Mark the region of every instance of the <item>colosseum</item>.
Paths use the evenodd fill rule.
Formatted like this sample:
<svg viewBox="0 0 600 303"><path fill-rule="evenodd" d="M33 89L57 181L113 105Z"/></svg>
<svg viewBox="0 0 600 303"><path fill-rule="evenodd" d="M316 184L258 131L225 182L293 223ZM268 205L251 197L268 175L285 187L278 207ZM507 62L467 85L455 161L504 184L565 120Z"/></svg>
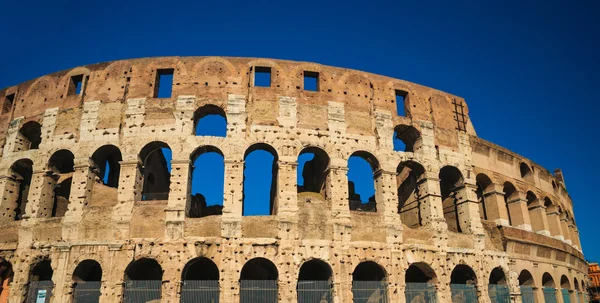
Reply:
<svg viewBox="0 0 600 303"><path fill-rule="evenodd" d="M106 62L62 71L0 90L0 124L2 151L0 162L0 302L316 302L412 303L429 302L586 302L587 275L571 200L561 170L550 171L513 152L478 137L463 98L417 84L374 74L312 63L250 58L198 57L159 57ZM191 193L195 171L215 176L220 199L209 199L201 193ZM208 136L203 130L209 117L224 119L222 133ZM209 153L217 168L202 172L203 166L194 162ZM248 166L248 158L257 152L268 156L261 166ZM251 169L267 169L269 178L245 178ZM257 204L267 210L259 215L246 211ZM260 187L268 193L260 198L247 193ZM366 163L367 171L353 169L353 163ZM368 197L360 188L373 188Z"/></svg>

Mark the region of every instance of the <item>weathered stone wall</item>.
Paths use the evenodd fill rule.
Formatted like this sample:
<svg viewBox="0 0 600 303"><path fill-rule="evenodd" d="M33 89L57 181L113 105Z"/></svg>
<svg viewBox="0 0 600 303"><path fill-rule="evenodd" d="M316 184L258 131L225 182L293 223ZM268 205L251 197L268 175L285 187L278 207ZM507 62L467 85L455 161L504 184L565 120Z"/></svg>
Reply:
<svg viewBox="0 0 600 303"><path fill-rule="evenodd" d="M220 302L238 302L240 271L246 262L258 257L270 260L278 269L279 302L295 302L299 269L305 261L319 258L331 267L335 303L352 301L352 272L363 261L374 261L385 271L390 302L404 302L405 274L411 264L426 263L433 271L439 302L451 302L450 275L457 264L465 264L473 269L480 302L490 302L487 286L492 269L502 268L515 301L521 301L518 275L524 270L531 272L535 287L542 287L542 274L551 274L559 290L562 275L569 279L572 291L575 280L587 283L586 271L572 206L561 171L553 174L529 160L477 137L462 98L409 82L351 70L310 63L265 59L207 57L167 57L117 61L92 65L48 75L0 91L0 97L14 95L14 103L0 113L0 142L4 143L0 166L0 229L0 260L11 264L14 275L10 288L9 302L21 302L27 292L31 268L42 258L50 259L53 270L53 302L71 302L74 270L80 262L90 258L102 266L101 302L118 302L123 295L124 272L131 261L152 257L163 267L162 302L179 302L183 267L193 258L204 257L213 261L220 270ZM223 215L187 219L190 200L190 155L203 146L213 146L223 154L225 165ZM276 206L272 216L242 216L244 155L256 142L270 145L277 153ZM142 201L144 160L139 153L150 142L162 142L172 150L172 167L168 200ZM349 210L348 158L357 151L375 158L376 212ZM298 192L296 181L298 156L305 147L320 147L330 158L324 194ZM68 208L64 216L51 216L55 183L48 164L50 157L63 148L73 154L74 162ZM121 153L119 184L114 189L99 182L91 156L104 145L116 145ZM227 137L194 136L194 111L206 105L215 105L226 113ZM12 215L19 191L13 164L22 158L33 161L31 183L25 199L23 220L15 221ZM423 168L416 178L408 205L417 207L408 212L399 211L398 186L409 175L398 170L400 164ZM155 98L156 75L159 69L173 69L172 98ZM38 149L30 149L18 132L28 120L41 125L41 143ZM393 129L411 130L412 151L393 151ZM271 67L271 87L254 87L252 67ZM303 75L306 71L318 73L318 92L303 89ZM459 172L459 182L446 189L441 171L449 167ZM403 117L396 112L396 90L406 93ZM74 93L73 77L82 79L81 94ZM535 296L542 299L539 288Z"/></svg>

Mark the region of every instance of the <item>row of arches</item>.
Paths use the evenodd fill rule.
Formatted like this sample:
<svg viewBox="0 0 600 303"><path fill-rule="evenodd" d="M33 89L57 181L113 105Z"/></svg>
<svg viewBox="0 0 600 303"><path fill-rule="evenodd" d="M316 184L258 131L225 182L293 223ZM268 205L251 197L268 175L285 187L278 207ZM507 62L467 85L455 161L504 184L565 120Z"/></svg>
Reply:
<svg viewBox="0 0 600 303"><path fill-rule="evenodd" d="M210 258L198 257L187 262L181 272L180 302L218 302L223 278L217 265ZM266 258L259 257L248 260L239 271L239 292L240 302L278 302L279 272L276 265ZM163 269L155 259L144 257L133 261L126 267L123 277L123 302L143 302L160 299L162 294ZM331 266L325 261L318 259L311 259L304 262L299 268L296 287L298 302L332 302L335 295L333 290L334 274ZM353 302L388 302L388 274L382 266L373 261L363 261L353 269L351 287ZM436 273L427 263L417 262L411 264L404 273L404 281L406 302L436 302L440 286ZM75 268L71 277L73 302L97 302L102 294L103 270L98 261L87 259L80 262ZM465 264L458 264L452 270L450 276L450 290L453 302L477 302L478 296L477 285L481 285L473 269ZM30 270L27 294L28 300L39 297L40 292L51 298L54 287L53 280L54 273L50 259L42 258L35 262ZM510 302L510 296L505 271L500 267L495 267L486 279L489 296L492 302ZM533 279L527 270L523 270L519 276L519 286L525 289L534 285ZM546 272L542 278L544 289L555 287L552 276ZM564 274L561 278L561 289L572 290L570 281ZM13 275L8 262L0 262L4 271L2 277ZM9 287L0 288L0 298L8 296ZM575 290L579 292L579 284L575 278Z"/></svg>

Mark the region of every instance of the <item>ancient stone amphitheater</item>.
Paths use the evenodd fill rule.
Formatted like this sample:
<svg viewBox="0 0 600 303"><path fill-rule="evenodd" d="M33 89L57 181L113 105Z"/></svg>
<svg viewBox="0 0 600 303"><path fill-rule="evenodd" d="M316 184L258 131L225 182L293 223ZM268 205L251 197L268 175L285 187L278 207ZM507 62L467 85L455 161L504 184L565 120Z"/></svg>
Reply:
<svg viewBox="0 0 600 303"><path fill-rule="evenodd" d="M510 302L580 302L585 300L586 270L570 198L560 169L552 172L515 153L478 137L464 99L427 87L379 75L310 63L266 59L206 57L164 57L116 61L85 66L51 74L1 90L0 126L2 147L0 167L0 302ZM194 160L207 152L221 154L224 173L222 207L191 193L191 179ZM272 154L272 180L264 180L271 193L264 201L246 199L244 178L248 154L261 150ZM372 171L367 174L376 194L366 199L358 194L348 175L350 157L368 162ZM197 136L196 125L211 114L226 118L226 136ZM267 204L268 214L259 216L244 215L247 204ZM314 158L301 164L297 159L308 152ZM171 160L165 156L165 149L171 149ZM300 169L304 184L297 181Z"/></svg>

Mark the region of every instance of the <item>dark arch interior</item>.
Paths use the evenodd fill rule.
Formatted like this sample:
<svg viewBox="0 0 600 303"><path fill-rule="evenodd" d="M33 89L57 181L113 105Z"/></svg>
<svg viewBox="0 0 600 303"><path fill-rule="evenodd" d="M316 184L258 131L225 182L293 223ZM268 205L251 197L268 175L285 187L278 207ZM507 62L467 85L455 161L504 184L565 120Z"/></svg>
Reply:
<svg viewBox="0 0 600 303"><path fill-rule="evenodd" d="M530 272L526 270L522 270L518 278L519 284L520 285L529 286L533 286L534 284L533 278Z"/></svg>
<svg viewBox="0 0 600 303"><path fill-rule="evenodd" d="M46 259L45 259L36 263L31 270L30 275L30 281L47 281L52 280L53 272L53 270L51 266L50 260Z"/></svg>
<svg viewBox="0 0 600 303"><path fill-rule="evenodd" d="M246 150L244 158L243 202L243 215L273 215L277 213L277 205L276 201L277 193L277 184L278 156L276 150L268 144L259 143L253 145ZM265 202L268 197L268 204Z"/></svg>
<svg viewBox="0 0 600 303"><path fill-rule="evenodd" d="M194 134L197 136L209 136L226 137L227 129L226 113L223 109L217 106L213 105L204 105L196 110L194 114Z"/></svg>
<svg viewBox="0 0 600 303"><path fill-rule="evenodd" d="M375 173L379 168L379 164L376 158L368 152L362 151L354 152L349 158L348 163L348 194L350 210L373 212L377 212L377 209L375 193ZM370 196L364 196L358 193L362 191L364 193L373 194Z"/></svg>
<svg viewBox="0 0 600 303"><path fill-rule="evenodd" d="M399 125L394 128L394 135L393 140L394 146L394 150L397 151L414 152L415 147L417 140L421 137L419 131L415 128L411 126L405 125Z"/></svg>
<svg viewBox="0 0 600 303"><path fill-rule="evenodd" d="M102 180L102 183L110 187L117 188L119 179L120 171L120 166L119 161L123 160L120 150L116 146L112 145L105 145L96 150L92 156L92 160L96 166L95 173L100 180Z"/></svg>
<svg viewBox="0 0 600 303"><path fill-rule="evenodd" d="M192 165L191 170L191 186L189 187L191 198L190 204L186 213L189 218L198 218L213 215L221 215L223 207L224 183L224 157L221 151L217 148L213 146L202 146L195 151L191 156Z"/></svg>
<svg viewBox="0 0 600 303"><path fill-rule="evenodd" d="M504 193L505 207L506 207L508 216L509 224L512 225L512 222L511 213L509 209L508 205L512 200L516 198L517 192L517 191L514 185L508 182L507 181L504 185L503 189Z"/></svg>
<svg viewBox="0 0 600 303"><path fill-rule="evenodd" d="M38 149L41 142L41 125L37 122L33 121L29 121L23 125L19 131L20 133L28 142L24 142L23 147L24 145L24 150L33 149Z"/></svg>
<svg viewBox="0 0 600 303"><path fill-rule="evenodd" d="M93 260L85 260L78 264L78 265L74 271L73 276L73 280L76 282L80 282L101 281L102 277L102 269L99 263Z"/></svg>
<svg viewBox="0 0 600 303"><path fill-rule="evenodd" d="M54 201L51 214L52 217L63 217L68 209L69 199L71 189L72 181L72 177L65 178L59 178L54 190Z"/></svg>
<svg viewBox="0 0 600 303"><path fill-rule="evenodd" d="M72 182L72 174L74 171L74 156L69 150L59 150L50 157L48 167L52 174L51 178L53 179L54 184L53 194L54 192L51 214L52 217L63 217L68 208L70 194Z"/></svg>
<svg viewBox="0 0 600 303"><path fill-rule="evenodd" d="M397 187L398 201L398 211L401 215L403 223L410 227L420 226L422 225L422 221L420 209L420 200L421 196L419 191L418 184L425 172L423 166L418 163L411 161L400 163L397 169L397 175L396 180L398 188Z"/></svg>
<svg viewBox="0 0 600 303"><path fill-rule="evenodd" d="M63 174L70 173L74 172L74 155L70 151L66 150L59 150L50 157L49 162L48 168L55 174Z"/></svg>
<svg viewBox="0 0 600 303"><path fill-rule="evenodd" d="M170 186L170 148L166 143L156 141L148 144L140 151L140 158L142 162L143 187L142 194L142 200L167 200ZM167 159L166 151L169 155L169 159Z"/></svg>
<svg viewBox="0 0 600 303"><path fill-rule="evenodd" d="M187 263L183 270L182 276L182 280L219 280L219 272L218 268L214 262L207 258L202 257L191 260Z"/></svg>
<svg viewBox="0 0 600 303"><path fill-rule="evenodd" d="M4 285L5 281L9 280L8 281L8 285L9 284L13 281L12 280L14 274L11 263L4 261L0 258L0 290Z"/></svg>
<svg viewBox="0 0 600 303"><path fill-rule="evenodd" d="M480 203L481 216L483 220L488 220L488 218L485 201L485 194L490 188L492 184L492 182L489 177L484 174L478 174L476 177L476 183L477 187L476 192L478 200L478 203Z"/></svg>
<svg viewBox="0 0 600 303"><path fill-rule="evenodd" d="M463 186L464 180L462 175L458 168L451 166L445 166L440 171L439 175L440 183L440 187L442 198L444 216L448 225L448 230L458 232L462 232L462 230L458 214L458 208L456 195Z"/></svg>
<svg viewBox="0 0 600 303"><path fill-rule="evenodd" d="M276 266L270 261L266 259L262 258L255 258L247 262L242 269L241 273L240 280L278 280L278 272Z"/></svg>
<svg viewBox="0 0 600 303"><path fill-rule="evenodd" d="M304 263L301 267L298 280L303 281L329 281L332 275L330 266L326 263L320 260L313 259Z"/></svg>
<svg viewBox="0 0 600 303"><path fill-rule="evenodd" d="M476 276L474 272L470 267L466 265L460 264L455 267L451 274L451 284L468 284L472 285L476 284Z"/></svg>
<svg viewBox="0 0 600 303"><path fill-rule="evenodd" d="M15 162L12 166L12 176L18 184L19 188L18 197L17 196L16 206L14 210L14 220L21 220L24 213L27 201L30 186L32 177L32 170L33 162L28 159L22 159Z"/></svg>
<svg viewBox="0 0 600 303"><path fill-rule="evenodd" d="M561 288L564 289L569 289L571 288L569 279L564 275L562 275L561 278Z"/></svg>
<svg viewBox="0 0 600 303"><path fill-rule="evenodd" d="M532 192L530 191L528 191L526 195L527 205L529 206L533 204L537 199L536 195Z"/></svg>
<svg viewBox="0 0 600 303"><path fill-rule="evenodd" d="M435 272L427 264L423 263L415 263L410 265L406 272L405 277L405 283L421 283L432 282L436 277Z"/></svg>
<svg viewBox="0 0 600 303"><path fill-rule="evenodd" d="M329 172L329 157L326 152L319 148L313 147L309 147L302 150L298 158L298 170L297 174L298 184L298 192L309 192L320 193L325 197L327 179Z"/></svg>
<svg viewBox="0 0 600 303"><path fill-rule="evenodd" d="M574 287L576 291L579 291L579 284L577 279L575 277L574 280Z"/></svg>
<svg viewBox="0 0 600 303"><path fill-rule="evenodd" d="M521 177L525 179L526 180L531 181L533 180L533 176L531 168L526 164L527 163L522 162L520 164L520 171Z"/></svg>
<svg viewBox="0 0 600 303"><path fill-rule="evenodd" d="M498 267L493 269L490 275L489 282L489 284L494 284L505 285L506 283L506 279L504 271L500 268Z"/></svg>
<svg viewBox="0 0 600 303"><path fill-rule="evenodd" d="M544 273L542 277L542 283L543 287L547 287L554 288L555 286L554 280L550 274L548 273Z"/></svg>
<svg viewBox="0 0 600 303"><path fill-rule="evenodd" d="M125 280L162 280L163 271L161 267L156 260L147 258L143 258L129 264L126 270L125 275Z"/></svg>
<svg viewBox="0 0 600 303"><path fill-rule="evenodd" d="M386 275L382 267L376 263L372 261L366 261L359 264L355 269L352 275L353 277L353 281L383 281L386 279Z"/></svg>

